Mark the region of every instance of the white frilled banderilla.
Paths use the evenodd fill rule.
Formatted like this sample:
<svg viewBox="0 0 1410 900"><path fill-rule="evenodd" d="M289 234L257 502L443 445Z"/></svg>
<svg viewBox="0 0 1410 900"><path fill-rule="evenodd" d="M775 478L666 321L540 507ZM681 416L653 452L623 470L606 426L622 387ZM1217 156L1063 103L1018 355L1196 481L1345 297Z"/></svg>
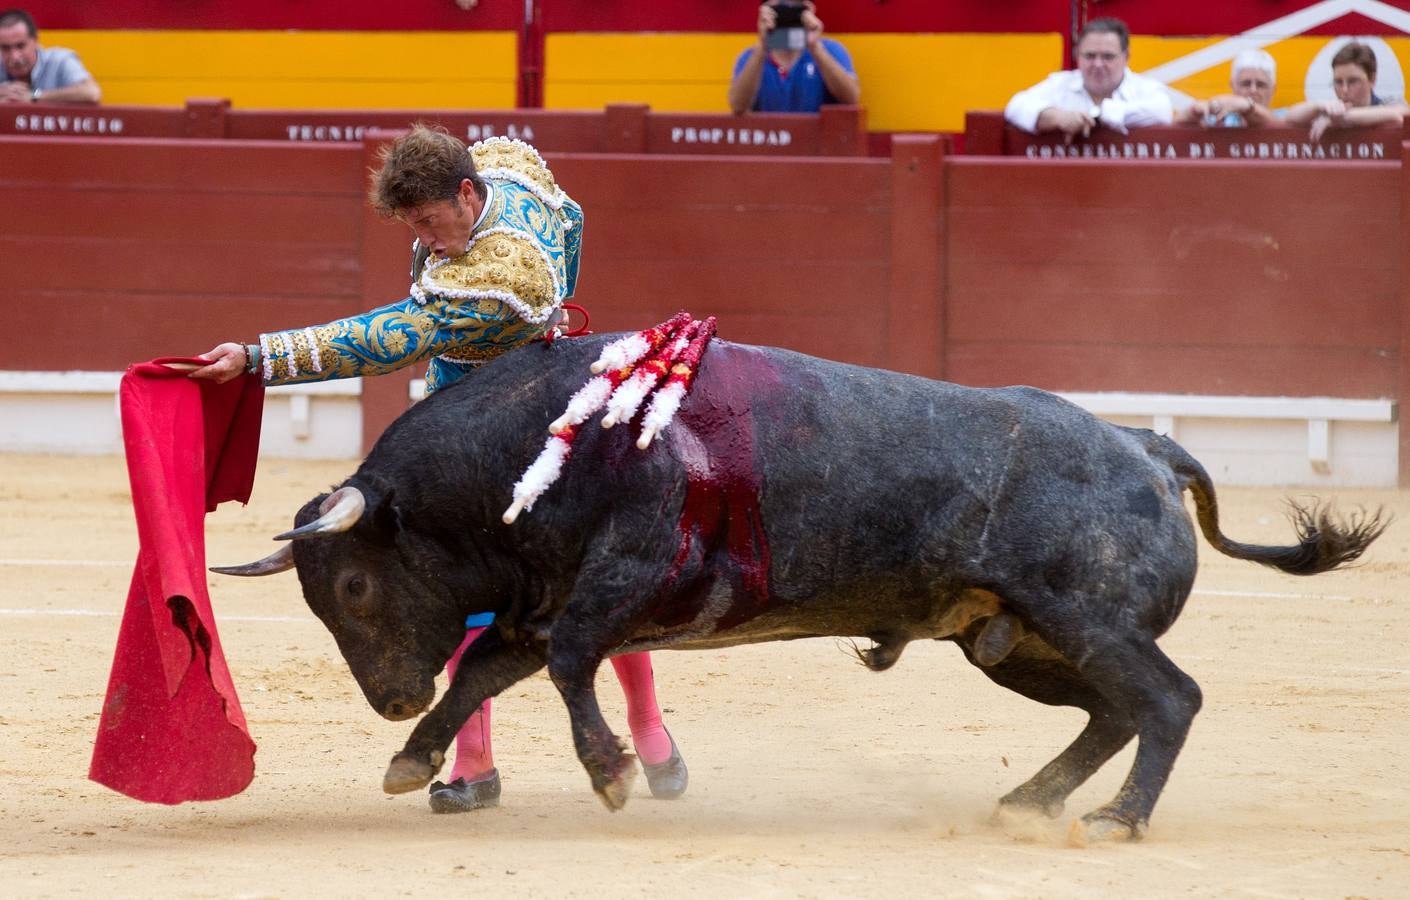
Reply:
<svg viewBox="0 0 1410 900"><path fill-rule="evenodd" d="M607 408L600 424L604 428L631 421L648 397L652 399L642 419L642 431L636 445L644 451L656 436L669 425L689 389L702 355L716 328L714 315L698 321L682 311L663 323L608 344L590 368L593 377L572 396L563 414L549 425L544 448L514 486L513 501L501 518L511 525L522 511L530 510L534 502L556 481L570 454L579 426L601 409Z"/></svg>

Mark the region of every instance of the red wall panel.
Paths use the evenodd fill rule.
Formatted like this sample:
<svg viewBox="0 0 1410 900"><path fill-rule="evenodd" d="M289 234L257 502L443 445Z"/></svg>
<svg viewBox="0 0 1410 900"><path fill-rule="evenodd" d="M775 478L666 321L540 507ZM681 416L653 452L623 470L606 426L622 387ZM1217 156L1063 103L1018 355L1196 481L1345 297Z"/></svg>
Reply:
<svg viewBox="0 0 1410 900"><path fill-rule="evenodd" d="M5 368L114 370L142 358L200 352L222 339L252 338L257 328L271 329L330 319L362 308L360 243L364 172L360 147L292 147L286 144L10 138L0 141L0 219L8 223L0 247L8 275L0 294L10 328L33 339L14 342Z"/></svg>
<svg viewBox="0 0 1410 900"><path fill-rule="evenodd" d="M886 316L891 198L888 161L871 159L801 159L548 155L556 177L586 209L583 261L577 297L591 312L596 330L638 329L685 308L698 316L719 315L721 336L742 342L785 345L811 353L884 366L884 334L874 324Z"/></svg>
<svg viewBox="0 0 1410 900"><path fill-rule="evenodd" d="M1051 389L1376 397L1396 395L1400 298L1399 165L1387 164L1171 162L1149 163L1090 163L966 158L948 166L947 378L969 384L1029 383Z"/></svg>

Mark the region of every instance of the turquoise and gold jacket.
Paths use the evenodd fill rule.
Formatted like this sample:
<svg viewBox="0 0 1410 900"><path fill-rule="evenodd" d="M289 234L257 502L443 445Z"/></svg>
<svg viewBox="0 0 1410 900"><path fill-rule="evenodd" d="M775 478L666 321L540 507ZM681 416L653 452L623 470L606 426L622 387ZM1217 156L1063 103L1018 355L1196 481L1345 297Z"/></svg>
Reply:
<svg viewBox="0 0 1410 900"><path fill-rule="evenodd" d="M565 299L572 296L576 282L583 221L581 208L560 189L538 152L522 141L492 137L469 148L477 169L489 187L485 213L473 231L464 255L444 260L428 260L426 252L413 244L412 284L407 298L362 314L321 325L260 335L259 342L265 384L288 384L386 373L428 358L427 393L452 382L476 366L546 333Z"/></svg>

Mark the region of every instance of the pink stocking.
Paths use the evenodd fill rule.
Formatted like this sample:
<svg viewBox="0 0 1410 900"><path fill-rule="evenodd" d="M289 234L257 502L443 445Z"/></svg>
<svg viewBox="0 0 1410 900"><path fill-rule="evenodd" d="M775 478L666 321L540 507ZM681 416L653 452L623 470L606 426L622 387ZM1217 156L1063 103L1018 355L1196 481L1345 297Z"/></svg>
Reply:
<svg viewBox="0 0 1410 900"><path fill-rule="evenodd" d="M671 741L662 723L661 714L655 695L653 670L648 652L639 652L611 658L611 661L626 698L628 711L628 722L636 751L644 764L659 764L671 757Z"/></svg>
<svg viewBox="0 0 1410 900"><path fill-rule="evenodd" d="M466 782L472 782L488 773L494 766L491 742L491 700L487 699L465 723L456 736L456 756L448 781L463 777ZM453 678L457 666L464 651L485 629L481 627L468 628L464 640L446 664L447 674Z"/></svg>

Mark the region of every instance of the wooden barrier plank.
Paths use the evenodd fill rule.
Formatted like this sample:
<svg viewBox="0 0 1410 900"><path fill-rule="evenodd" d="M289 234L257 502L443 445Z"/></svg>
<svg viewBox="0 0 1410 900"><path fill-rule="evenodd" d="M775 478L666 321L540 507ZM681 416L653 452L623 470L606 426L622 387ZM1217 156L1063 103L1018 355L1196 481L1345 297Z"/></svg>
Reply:
<svg viewBox="0 0 1410 900"><path fill-rule="evenodd" d="M1146 209L1109 208L1092 215L1061 215L1055 223L1053 206L977 205L950 208L948 214L954 228L948 244L957 263L979 263L1011 258L1042 258L1069 263L1111 261L1114 247L1124 256L1197 266L1214 270L1231 268L1240 271L1267 266L1285 270L1289 267L1346 263L1346 246L1362 247L1364 263L1389 270L1396 269L1398 238L1394 229L1387 229L1383 220L1366 218L1367 205L1341 204L1320 207L1314 220L1290 217L1285 209L1245 206L1242 197L1229 196L1229 206L1215 214L1176 209L1170 219L1156 219ZM1329 240L1325 223L1336 221L1337 240Z"/></svg>
<svg viewBox="0 0 1410 900"><path fill-rule="evenodd" d="M148 140L112 141L94 138L57 139L14 137L0 139L0 184L6 187L26 183L65 185L69 190L102 187L132 191L190 188L199 193L310 194L362 195L365 176L357 146L334 144L307 146L274 143L195 140Z"/></svg>
<svg viewBox="0 0 1410 900"><path fill-rule="evenodd" d="M40 103L18 107L10 106L0 116L0 135L15 135L57 137L77 136L115 138L149 137L183 138L189 135L187 112L180 107L108 106L85 107L68 104Z"/></svg>
<svg viewBox="0 0 1410 900"><path fill-rule="evenodd" d="M1151 341L1155 343L1238 343L1245 340L1277 340L1306 347L1395 347L1385 325L1396 317L1397 287L1389 284L1379 295L1330 292L1302 293L1303 286L1259 293L1242 291L1235 285L1226 285L1229 292L1207 293L1161 288L1146 292L1136 291L1129 280L1130 271L1106 272L1123 286L1102 291L1057 291L1041 286L1057 284L1061 278L1043 279L1026 293L1011 283L992 291L967 291L950 281L949 329L955 340L1072 341ZM1005 283L1013 271L1005 268ZM1334 306L1328 305L1329 298L1338 298Z"/></svg>
<svg viewBox="0 0 1410 900"><path fill-rule="evenodd" d="M1399 214L1395 221L1399 228L1396 257L1400 262L1399 315L1386 321L1398 323L1399 353L1399 366L1396 382L1387 396L1398 398L1402 405L1410 398L1410 143L1402 143L1400 181L1395 195L1399 202ZM1405 410L1401 408L1398 423L1398 484L1402 489L1410 485L1410 419Z"/></svg>
<svg viewBox="0 0 1410 900"><path fill-rule="evenodd" d="M1112 207L1166 211L1194 209L1228 214L1237 207L1225 189L1238 189L1238 199L1262 197L1285 210L1288 196L1283 185L1294 179L1299 186L1298 203L1311 209L1326 204L1337 207L1377 203L1397 187L1399 166L1393 163L1342 163L1334 166L1312 163L1271 162L1256 165L1236 162L1122 162L1082 161L1048 162L1012 158L958 157L947 163L948 188L953 197L952 208L992 205L996 190L1001 188L1008 204L1053 209L1052 203L1061 203L1064 216L1070 218L1079 211Z"/></svg>
<svg viewBox="0 0 1410 900"><path fill-rule="evenodd" d="M831 209L845 208L861 212L875 205L886 209L886 203L872 203L869 198L886 189L890 161L870 158L822 158L716 157L558 154L545 156L559 183L576 199L592 196L592 206L583 200L590 229L593 212L601 205L636 208L672 205L715 207L732 208L742 203L765 209L785 208L812 209L820 214Z"/></svg>
<svg viewBox="0 0 1410 900"><path fill-rule="evenodd" d="M361 262L361 301L353 313L369 310L405 296L409 289L410 231L404 224L383 218L364 202L359 219L361 235L352 250ZM381 434L409 405L409 388L413 377L423 377L428 364L420 363L389 374L364 379L361 397L362 427L362 450L367 453ZM390 136L379 133L370 136L357 146L360 170L368 171L379 167L379 152Z"/></svg>
<svg viewBox="0 0 1410 900"><path fill-rule="evenodd" d="M32 135L52 137L202 138L307 143L360 143L370 130L400 131L420 122L440 126L468 143L495 136L525 140L544 152L799 156L865 156L868 148L865 109L830 105L818 114L752 114L744 117L707 112L653 112L645 104L611 104L600 110L550 109L378 109L374 108L258 109L233 108L227 99L192 99L183 107L135 106L76 107L61 105L33 105L0 117L0 135Z"/></svg>
<svg viewBox="0 0 1410 900"><path fill-rule="evenodd" d="M208 241L203 239L131 240L112 233L80 237L0 238L0 247L5 248L7 277L17 284L42 284L55 291L100 291L116 284L134 291L160 291L183 296L224 293L236 289L245 293L294 296L359 297L361 260L344 244L308 241L291 244L260 241Z"/></svg>
<svg viewBox="0 0 1410 900"><path fill-rule="evenodd" d="M1052 389L1381 396L1398 364L1398 349L1386 334L1400 293L1398 234L1384 226L1399 167L1376 164L1091 163L968 158L949 166L948 321L953 379L981 383L1025 382ZM1290 215L1289 197L1310 215Z"/></svg>
<svg viewBox="0 0 1410 900"><path fill-rule="evenodd" d="M300 194L292 183L289 192L277 201L280 214L271 216L271 199L267 193L222 193L216 200L209 189L130 190L121 188L32 182L5 189L0 208L25 211L22 219L8 218L10 234L72 239L76 217L81 217L91 231L108 228L124 241L262 242L277 246L282 243L332 243L347 247L357 239L362 198L355 194Z"/></svg>
<svg viewBox="0 0 1410 900"><path fill-rule="evenodd" d="M1305 127L1276 124L1260 128L1210 128L1179 126L1140 127L1123 134L1099 125L1088 137L1068 138L1058 133L1030 134L1006 123L1001 110L967 111L964 140L967 155L987 155L1076 161L1080 159L1117 160L1154 158L1163 160L1220 159L1266 164L1288 159L1337 163L1355 160L1399 161L1400 127L1395 125L1329 130L1320 141L1312 142Z"/></svg>
<svg viewBox="0 0 1410 900"><path fill-rule="evenodd" d="M953 381L978 386L1022 383L1059 391L1111 391L1260 396L1330 396L1352 398L1397 397L1399 353L1381 354L1370 348L1313 348L1281 345L1273 346L1201 347L1138 342L1114 345L1107 342L1034 344L1023 342L951 342L947 348L948 372Z"/></svg>
<svg viewBox="0 0 1410 900"><path fill-rule="evenodd" d="M945 376L945 356L944 219L944 144L936 136L898 135L893 139L890 171L891 220L889 224L890 251L885 329L891 353L890 368L934 378Z"/></svg>
<svg viewBox="0 0 1410 900"><path fill-rule="evenodd" d="M887 278L887 260L883 257L867 261L771 258L735 261L702 255L695 258L685 255L672 258L618 254L602 248L602 253L588 252L580 276L578 299L595 310L598 304L613 303L620 297L630 303L656 297L669 306L672 296L711 304L707 312L739 313L756 310L762 305L773 305L773 297L854 298L854 303L831 305L850 314L867 308L880 316ZM807 303L797 314L817 314L817 303Z"/></svg>
<svg viewBox="0 0 1410 900"><path fill-rule="evenodd" d="M160 356L198 354L225 340L253 341L259 329L268 331L327 321L355 312L357 304L346 299L291 298L242 293L196 296L166 292L137 291L127 286L106 291L80 292L54 290L47 287L6 290L7 327L31 339L13 342L6 352L5 369L120 371L131 363Z"/></svg>
<svg viewBox="0 0 1410 900"><path fill-rule="evenodd" d="M673 203L674 198L661 197L660 202L646 206L621 206L597 200L590 189L579 192L587 212L584 231L584 266L594 265L596 256L607 252L614 259L715 259L764 264L777 261L780 265L833 264L849 260L884 260L888 251L888 218L882 209L860 210L849 218L845 205L779 203L771 205L738 194L729 201L710 207ZM836 224L836 228L819 228L822 221Z"/></svg>
<svg viewBox="0 0 1410 900"><path fill-rule="evenodd" d="M375 129L391 131L406 130L418 122L440 126L467 143L496 136L525 140L541 150L565 150L583 152L597 152L609 149L604 141L602 111L552 111L525 109L491 110L457 110L415 109L393 110L254 110L231 109L226 117L226 137L237 140L262 140L310 143L362 142L368 131Z"/></svg>

